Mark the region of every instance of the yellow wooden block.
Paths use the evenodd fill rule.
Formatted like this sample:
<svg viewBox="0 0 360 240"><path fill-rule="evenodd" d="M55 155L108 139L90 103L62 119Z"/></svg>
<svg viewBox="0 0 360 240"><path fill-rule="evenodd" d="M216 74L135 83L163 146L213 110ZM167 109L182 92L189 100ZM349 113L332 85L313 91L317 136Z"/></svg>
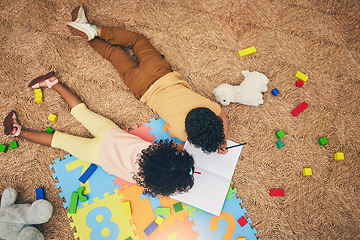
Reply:
<svg viewBox="0 0 360 240"><path fill-rule="evenodd" d="M246 240L245 237L242 236L235 239L236 240Z"/></svg>
<svg viewBox="0 0 360 240"><path fill-rule="evenodd" d="M308 176L312 175L312 169L310 168L304 168L303 170L303 174L304 176Z"/></svg>
<svg viewBox="0 0 360 240"><path fill-rule="evenodd" d="M337 160L343 160L344 158L344 153L340 152L338 152L334 154L334 159Z"/></svg>
<svg viewBox="0 0 360 240"><path fill-rule="evenodd" d="M131 211L130 202L128 201L124 202L123 201L124 215L126 216L130 216L132 215Z"/></svg>
<svg viewBox="0 0 360 240"><path fill-rule="evenodd" d="M163 223L165 219L160 216L159 215L155 221L155 223L159 225L159 226L163 224L161 223Z"/></svg>
<svg viewBox="0 0 360 240"><path fill-rule="evenodd" d="M41 97L36 97L35 100L36 103L42 103L43 102L43 98Z"/></svg>
<svg viewBox="0 0 360 240"><path fill-rule="evenodd" d="M38 89L34 89L35 96L38 98L39 97L43 97L42 91L39 87Z"/></svg>
<svg viewBox="0 0 360 240"><path fill-rule="evenodd" d="M54 122L55 123L57 121L58 117L56 115L52 114L50 114L48 118L48 120Z"/></svg>
<svg viewBox="0 0 360 240"><path fill-rule="evenodd" d="M295 76L297 78L303 81L304 82L306 82L307 81L309 77L308 76L304 74L299 71L298 71Z"/></svg>
<svg viewBox="0 0 360 240"><path fill-rule="evenodd" d="M254 46L252 47L241 50L238 51L239 56L241 57L254 53L256 53L256 49Z"/></svg>

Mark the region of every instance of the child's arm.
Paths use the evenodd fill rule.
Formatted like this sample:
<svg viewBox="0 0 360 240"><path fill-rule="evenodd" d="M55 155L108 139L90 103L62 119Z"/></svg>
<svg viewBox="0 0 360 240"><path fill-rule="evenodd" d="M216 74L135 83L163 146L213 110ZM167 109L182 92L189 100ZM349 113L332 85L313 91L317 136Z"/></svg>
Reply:
<svg viewBox="0 0 360 240"><path fill-rule="evenodd" d="M222 108L221 111L219 115L218 116L222 119L224 128L225 142L225 144L221 145L219 148L218 153L221 154L225 154L229 151L226 149L225 148L227 147L226 140L227 142L228 131L228 127L227 118L224 110Z"/></svg>

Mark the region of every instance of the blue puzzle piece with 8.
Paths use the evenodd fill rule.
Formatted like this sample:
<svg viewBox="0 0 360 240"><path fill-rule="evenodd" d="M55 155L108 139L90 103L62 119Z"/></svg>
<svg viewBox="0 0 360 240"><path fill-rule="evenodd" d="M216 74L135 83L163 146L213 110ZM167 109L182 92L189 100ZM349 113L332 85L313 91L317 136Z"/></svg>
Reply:
<svg viewBox="0 0 360 240"><path fill-rule="evenodd" d="M206 212L194 212L194 216L190 216L188 220L193 220L195 225L193 226L194 231L198 231L200 236L199 235L198 240L227 239L235 239L241 236L244 236L246 240L255 240L259 239L254 235L257 233L256 229L251 227L249 223L252 223L251 219L245 217L246 210L245 208L241 208L240 203L242 203L241 199L236 197L235 193L232 193L233 197L226 199L220 216L218 217L213 215ZM237 220L244 216L248 222L248 223L241 227Z"/></svg>
<svg viewBox="0 0 360 240"><path fill-rule="evenodd" d="M55 172L52 174L54 179L58 178L58 182L56 185L58 189L61 187L62 192L59 192L60 197L66 200L63 204L65 208L69 207L72 192L77 191L77 187L83 186L86 188L83 194L87 196L89 200L89 204L93 203L93 198L99 197L99 199L103 198L103 195L108 192L113 193L115 176L110 175L99 166L95 172L91 176L88 181L83 184L79 181L79 177L83 174L90 165L90 163L81 160L67 153L64 160L59 159L61 158L56 159L54 164L50 164L50 169L54 169ZM79 201L78 206L79 209L83 207L83 203Z"/></svg>
<svg viewBox="0 0 360 240"><path fill-rule="evenodd" d="M164 131L165 122L161 117L158 119L152 118L150 119L150 123L146 123L146 126L149 127L149 126L151 127L151 131L149 131L149 132L151 136L155 136L156 140L157 141L167 139L171 140L180 145L184 144L185 143L177 138L174 138L170 137L168 129L167 131Z"/></svg>

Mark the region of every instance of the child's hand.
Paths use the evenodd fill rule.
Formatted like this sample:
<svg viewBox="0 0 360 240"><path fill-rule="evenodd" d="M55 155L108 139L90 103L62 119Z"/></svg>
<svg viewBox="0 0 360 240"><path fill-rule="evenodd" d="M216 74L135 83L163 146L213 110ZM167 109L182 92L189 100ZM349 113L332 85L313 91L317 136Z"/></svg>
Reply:
<svg viewBox="0 0 360 240"><path fill-rule="evenodd" d="M229 150L225 148L227 148L227 145L225 144L222 145L221 144L217 152L219 154L223 154L223 155L227 153L228 151Z"/></svg>

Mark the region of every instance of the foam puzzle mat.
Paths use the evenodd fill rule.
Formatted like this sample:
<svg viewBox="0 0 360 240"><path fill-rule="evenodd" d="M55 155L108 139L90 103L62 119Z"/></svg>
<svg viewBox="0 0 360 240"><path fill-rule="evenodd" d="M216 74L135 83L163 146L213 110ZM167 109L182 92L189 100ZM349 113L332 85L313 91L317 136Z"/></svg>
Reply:
<svg viewBox="0 0 360 240"><path fill-rule="evenodd" d="M247 210L241 207L242 200L236 196L237 190L230 186L222 211L219 217L213 215L167 197L151 197L143 194L144 189L138 185L130 183L107 173L99 166L84 185L78 179L91 164L68 154L61 158L56 159L54 164L50 164L50 168L54 170L53 177L57 182L60 197L64 200L64 208L69 209L72 192L76 192L79 187L84 186L86 190L82 193L89 199L83 203L79 201L76 213L67 215L71 220L70 224L75 230L74 239L86 240L90 239L95 240L143 240L232 240L242 236L247 240L256 240L256 229L249 226L252 222L250 218L245 216ZM182 141L170 138L165 122L161 119L152 118L149 123L144 123L140 126L134 126L129 132L149 141L157 141L161 139L171 139L181 146ZM170 215L157 215L157 208L170 208ZM155 228L149 233L146 229L157 219L163 218L163 223L153 224ZM122 202L130 202L131 214L127 214L123 206Z"/></svg>

